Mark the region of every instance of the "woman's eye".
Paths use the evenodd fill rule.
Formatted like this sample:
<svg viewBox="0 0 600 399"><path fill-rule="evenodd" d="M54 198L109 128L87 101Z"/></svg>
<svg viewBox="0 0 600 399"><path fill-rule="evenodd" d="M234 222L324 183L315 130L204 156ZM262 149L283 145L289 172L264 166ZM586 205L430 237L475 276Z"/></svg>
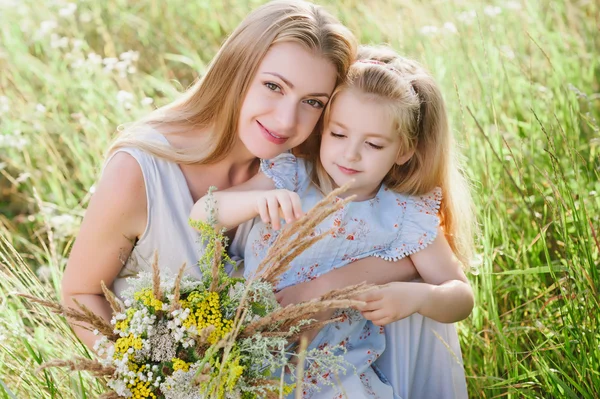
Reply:
<svg viewBox="0 0 600 399"><path fill-rule="evenodd" d="M310 105L312 107L317 109L321 109L324 108L324 104L321 101L313 99L308 99L310 100L306 100L306 103Z"/></svg>
<svg viewBox="0 0 600 399"><path fill-rule="evenodd" d="M274 83L270 82L266 82L264 85L270 90L274 92L280 92L281 90L280 86Z"/></svg>
<svg viewBox="0 0 600 399"><path fill-rule="evenodd" d="M335 137L336 138L343 138L344 136L345 135L334 133L335 132L331 132L331 136Z"/></svg>
<svg viewBox="0 0 600 399"><path fill-rule="evenodd" d="M376 145L372 143L368 142L366 143L372 148L378 150L380 150L384 147L382 146Z"/></svg>

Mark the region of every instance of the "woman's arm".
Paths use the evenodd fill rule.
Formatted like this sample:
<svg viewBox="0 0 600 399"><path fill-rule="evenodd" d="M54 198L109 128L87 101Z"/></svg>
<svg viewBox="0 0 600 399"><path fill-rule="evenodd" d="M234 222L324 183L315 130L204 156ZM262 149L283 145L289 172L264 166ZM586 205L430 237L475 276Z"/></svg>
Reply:
<svg viewBox="0 0 600 399"><path fill-rule="evenodd" d="M339 289L364 282L379 285L395 281L410 281L419 277L418 273L411 259L408 257L392 262L376 257L368 257L356 261L322 275L315 279L307 282L288 287L276 294L277 297L282 306L305 301L319 297L334 289Z"/></svg>
<svg viewBox="0 0 600 399"><path fill-rule="evenodd" d="M110 287L122 268L132 249L135 238L141 235L146 226L147 206L145 187L142 173L139 165L135 159L126 153L117 153L107 165L92 197L69 257L62 281L62 299L65 306L78 309L73 300L75 299L88 307L95 313L108 321L111 319L112 311L102 292L101 281ZM71 324L75 334L91 349L98 337L88 330Z"/></svg>
<svg viewBox="0 0 600 399"><path fill-rule="evenodd" d="M260 215L263 222L267 223L271 222L275 231L281 227L279 222L280 214L289 224L299 218L302 214L301 204L298 195L290 190L276 189L273 181L262 173L258 174L243 184L228 189L214 192L199 199L194 205L189 217L194 220L209 221L211 217L210 207L214 208L216 220L215 228L224 228L228 230Z"/></svg>

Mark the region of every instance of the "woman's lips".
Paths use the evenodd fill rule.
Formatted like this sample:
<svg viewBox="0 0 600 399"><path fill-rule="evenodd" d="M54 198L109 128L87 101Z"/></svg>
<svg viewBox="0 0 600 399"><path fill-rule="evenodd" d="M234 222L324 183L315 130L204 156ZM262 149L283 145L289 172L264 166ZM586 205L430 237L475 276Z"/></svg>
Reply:
<svg viewBox="0 0 600 399"><path fill-rule="evenodd" d="M289 138L277 136L273 133L272 133L267 129L259 122L257 120L257 123L264 137L269 141L275 144L276 144L280 145L285 143L288 139Z"/></svg>

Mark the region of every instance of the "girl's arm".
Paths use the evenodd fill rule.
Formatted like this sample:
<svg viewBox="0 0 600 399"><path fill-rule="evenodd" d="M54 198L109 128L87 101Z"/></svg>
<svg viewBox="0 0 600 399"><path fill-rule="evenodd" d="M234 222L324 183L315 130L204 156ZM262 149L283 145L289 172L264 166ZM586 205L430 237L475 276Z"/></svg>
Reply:
<svg viewBox="0 0 600 399"><path fill-rule="evenodd" d="M303 215L299 196L291 191L280 189L275 189L275 184L271 179L262 173L258 174L244 183L228 189L214 192L199 199L194 205L189 217L194 220L209 221L210 217L209 207L216 207L216 228L224 228L228 230L260 215L263 222L267 223L271 222L274 230L278 230L280 226L280 214L289 224ZM211 198L215 202L211 205Z"/></svg>
<svg viewBox="0 0 600 399"><path fill-rule="evenodd" d="M90 308L92 311L109 322L113 313L103 294L101 287L102 280L109 288L122 268L133 247L134 239L142 234L146 224L147 211L145 186L141 169L135 159L126 153L117 153L107 165L99 182L96 191L91 199L69 257L62 281L62 301L65 306L80 309L74 304L74 299ZM71 324L74 331L84 344L91 348L99 337L84 328Z"/></svg>
<svg viewBox="0 0 600 399"><path fill-rule="evenodd" d="M416 312L424 316L440 322L449 323L456 322L468 317L474 305L473 292L464 272L461 264L454 255L441 229L438 229L438 234L434 242L422 250L410 256L415 265L416 269L423 279L425 283L394 282L360 296L360 300L367 301L367 305L360 309L365 317L378 325L384 325L411 315Z"/></svg>

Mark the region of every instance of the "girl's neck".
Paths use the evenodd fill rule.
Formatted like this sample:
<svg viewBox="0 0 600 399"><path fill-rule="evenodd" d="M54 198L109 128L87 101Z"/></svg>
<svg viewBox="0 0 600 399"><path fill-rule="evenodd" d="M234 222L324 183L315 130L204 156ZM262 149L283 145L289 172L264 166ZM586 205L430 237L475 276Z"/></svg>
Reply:
<svg viewBox="0 0 600 399"><path fill-rule="evenodd" d="M353 202L362 202L370 200L376 197L379 192L381 188L382 183L379 183L374 189L370 190L358 189L360 190L353 190L352 187L338 197L342 198L346 198L353 195L357 195ZM337 185L334 185L334 188L338 188Z"/></svg>

